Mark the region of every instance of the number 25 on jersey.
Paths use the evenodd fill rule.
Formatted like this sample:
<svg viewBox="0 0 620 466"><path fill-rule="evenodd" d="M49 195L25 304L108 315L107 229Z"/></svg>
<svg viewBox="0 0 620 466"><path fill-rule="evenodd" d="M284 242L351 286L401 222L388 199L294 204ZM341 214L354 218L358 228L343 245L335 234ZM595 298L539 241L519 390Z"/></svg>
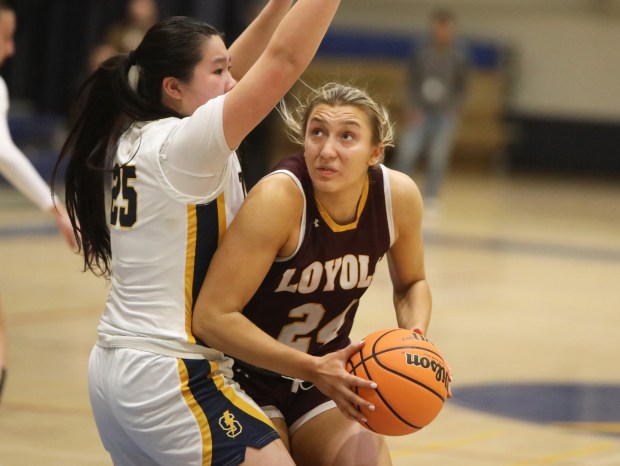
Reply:
<svg viewBox="0 0 620 466"><path fill-rule="evenodd" d="M131 228L136 223L137 217L137 193L133 186L133 182L136 178L136 165L127 165L121 166L115 164L113 170L113 181L111 193L112 201L110 222L112 226L124 228Z"/></svg>

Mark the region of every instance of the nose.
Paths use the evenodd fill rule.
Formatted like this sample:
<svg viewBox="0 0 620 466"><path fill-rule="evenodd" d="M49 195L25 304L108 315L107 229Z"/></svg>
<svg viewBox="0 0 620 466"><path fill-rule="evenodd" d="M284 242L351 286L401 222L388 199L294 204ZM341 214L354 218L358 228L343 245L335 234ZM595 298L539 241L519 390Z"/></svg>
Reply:
<svg viewBox="0 0 620 466"><path fill-rule="evenodd" d="M331 136L326 138L320 152L321 157L326 158L332 158L336 156L337 154L335 144L335 142Z"/></svg>
<svg viewBox="0 0 620 466"><path fill-rule="evenodd" d="M228 92L234 88L236 86L237 82L232 76L233 75L229 75L229 77L228 81L226 85L226 92Z"/></svg>

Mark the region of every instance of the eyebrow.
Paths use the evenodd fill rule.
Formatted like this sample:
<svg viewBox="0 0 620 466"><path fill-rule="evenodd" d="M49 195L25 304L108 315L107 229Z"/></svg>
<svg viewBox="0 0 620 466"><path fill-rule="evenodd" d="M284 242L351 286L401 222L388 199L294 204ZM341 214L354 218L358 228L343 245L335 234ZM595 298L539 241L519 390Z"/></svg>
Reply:
<svg viewBox="0 0 620 466"><path fill-rule="evenodd" d="M348 120L344 120L341 124L356 126L361 128L363 126L356 120L350 119ZM313 116L310 120L309 123L315 122L322 123L326 123L326 119L317 116Z"/></svg>
<svg viewBox="0 0 620 466"><path fill-rule="evenodd" d="M232 61L232 57L228 57L220 56L222 57L218 57L213 60L212 63L217 64L230 64Z"/></svg>

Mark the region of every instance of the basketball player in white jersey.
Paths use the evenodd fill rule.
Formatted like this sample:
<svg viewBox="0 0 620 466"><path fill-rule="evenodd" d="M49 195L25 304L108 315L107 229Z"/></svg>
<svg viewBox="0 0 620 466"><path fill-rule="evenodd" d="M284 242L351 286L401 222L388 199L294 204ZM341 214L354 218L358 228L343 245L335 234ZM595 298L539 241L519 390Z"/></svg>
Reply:
<svg viewBox="0 0 620 466"><path fill-rule="evenodd" d="M270 0L252 24L228 50L216 30L204 23L187 17L171 17L154 25L134 51L107 59L84 84L78 101L77 116L58 161L67 160L65 183L67 208L75 229L80 233L85 267L109 277L111 287L89 363L89 386L91 403L102 442L116 465L287 465L294 464L268 417L232 381L231 360L215 349L206 346L192 332L193 305L215 249L245 196L235 147L268 114L299 77L313 57L339 5L339 0L297 0ZM346 391L352 385L370 386L369 382L351 376L348 380L334 379L331 384ZM106 187L112 188L106 201Z"/></svg>
<svg viewBox="0 0 620 466"><path fill-rule="evenodd" d="M53 217L61 234L72 249L76 246L73 230L65 209L60 205L55 205L50 188L23 153L15 144L10 134L7 120L9 107L9 99L7 87L4 79L0 76L0 173L16 188L26 197L42 210L50 213ZM15 51L13 36L16 28L16 17L14 11L4 0L0 0L0 67ZM2 307L0 303L0 398L2 393L6 371L6 363L7 341L3 318Z"/></svg>
<svg viewBox="0 0 620 466"><path fill-rule="evenodd" d="M296 113L283 112L296 138L304 147L304 152L279 163L275 170L252 189L214 257L194 310L194 334L235 358L235 378L272 419L298 465L390 465L391 460L384 438L362 427L357 421L361 415L345 392L336 390L312 370L316 358L340 354L350 343L349 335L361 296L371 284L377 263L386 253L394 291L394 305L398 326L426 333L431 315L431 294L425 277L424 252L421 228L423 206L419 190L410 177L381 165L385 147L391 143L393 133L387 112L360 89L330 83L316 91ZM333 375L347 376L344 361ZM295 350L302 355L290 356Z"/></svg>

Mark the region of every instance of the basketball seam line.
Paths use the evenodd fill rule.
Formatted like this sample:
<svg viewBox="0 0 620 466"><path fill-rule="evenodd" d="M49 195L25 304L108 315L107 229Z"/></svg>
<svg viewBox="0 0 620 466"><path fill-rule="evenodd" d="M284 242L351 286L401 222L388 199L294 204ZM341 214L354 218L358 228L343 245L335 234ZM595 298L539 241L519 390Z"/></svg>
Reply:
<svg viewBox="0 0 620 466"><path fill-rule="evenodd" d="M399 419L404 423L409 426L415 428L419 430L423 428L408 421L400 416L392 407L387 401L381 393L378 387L375 391L383 402L386 407ZM366 367L365 361L370 358L364 358L361 362L361 366L363 367L367 377L370 381L370 374ZM367 421L366 424L370 427ZM371 428L371 430L375 430Z"/></svg>
<svg viewBox="0 0 620 466"><path fill-rule="evenodd" d="M436 356L446 365L446 363L440 355L432 350L421 346L403 346L390 348L389 350L384 350L379 352L375 352L375 349L380 340L387 335L396 331L399 329L394 329L388 332L387 332L380 336L373 342L371 356L377 363L382 368L394 374L401 376L407 380L409 380L433 393L436 396L444 403L446 399L437 392L428 386L416 380L406 376L389 368L380 362L376 357L376 356L385 352L402 349L421 349L433 354ZM364 358L361 362L363 363L367 358ZM424 340L432 344L432 343L426 339ZM369 378L370 374L368 374Z"/></svg>

